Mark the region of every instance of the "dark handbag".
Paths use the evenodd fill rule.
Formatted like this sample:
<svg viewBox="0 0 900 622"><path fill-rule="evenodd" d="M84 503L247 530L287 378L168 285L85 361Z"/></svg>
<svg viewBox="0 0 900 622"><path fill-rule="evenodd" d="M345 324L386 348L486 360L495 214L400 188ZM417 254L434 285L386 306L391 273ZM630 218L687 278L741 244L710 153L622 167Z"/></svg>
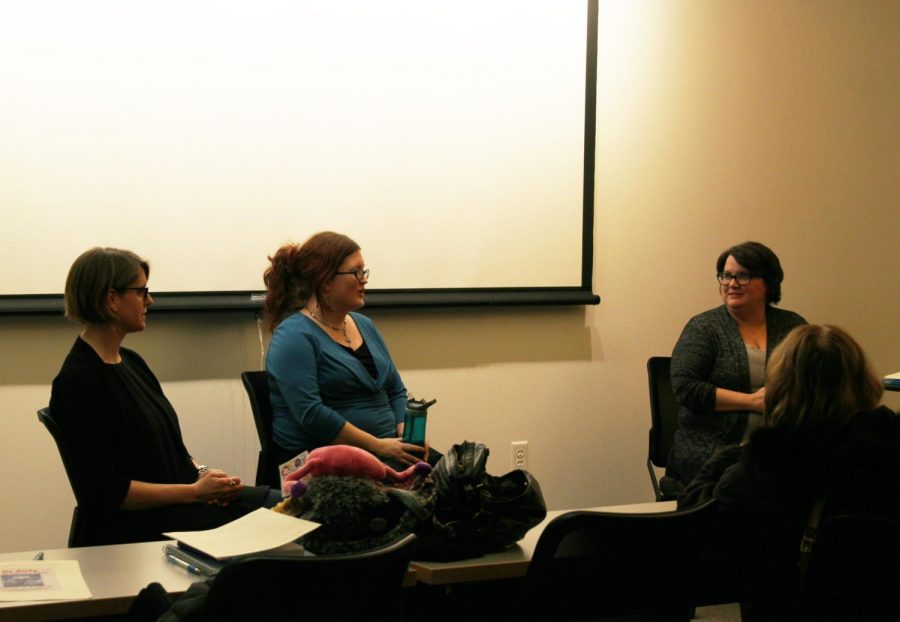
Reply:
<svg viewBox="0 0 900 622"><path fill-rule="evenodd" d="M481 443L465 441L461 444L455 444L436 464L432 473L438 497L444 509L463 508L478 504L478 488L486 474L486 464L489 453L488 447Z"/></svg>
<svg viewBox="0 0 900 622"><path fill-rule="evenodd" d="M444 561L475 557L509 548L546 517L546 506L537 480L527 471L517 469L499 477L488 474L485 469L489 451L482 443L466 441L452 447L437 464L433 472L437 499L433 519L419 535L421 539L417 553L418 559Z"/></svg>

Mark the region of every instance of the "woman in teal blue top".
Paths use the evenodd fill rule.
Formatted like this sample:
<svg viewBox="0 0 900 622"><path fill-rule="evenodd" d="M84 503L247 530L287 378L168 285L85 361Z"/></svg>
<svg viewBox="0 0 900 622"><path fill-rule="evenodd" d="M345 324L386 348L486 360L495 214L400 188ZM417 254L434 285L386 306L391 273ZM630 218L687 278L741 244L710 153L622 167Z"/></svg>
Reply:
<svg viewBox="0 0 900 622"><path fill-rule="evenodd" d="M365 305L365 290L369 274L358 245L346 235L324 231L315 235L301 245L287 244L277 251L264 275L267 291L265 307L273 334L266 360L273 414L274 440L279 447L278 462L284 462L300 452L331 444L347 444L363 448L384 460L409 465L423 459L424 448L401 441L407 392L383 339L371 320L355 312Z"/></svg>

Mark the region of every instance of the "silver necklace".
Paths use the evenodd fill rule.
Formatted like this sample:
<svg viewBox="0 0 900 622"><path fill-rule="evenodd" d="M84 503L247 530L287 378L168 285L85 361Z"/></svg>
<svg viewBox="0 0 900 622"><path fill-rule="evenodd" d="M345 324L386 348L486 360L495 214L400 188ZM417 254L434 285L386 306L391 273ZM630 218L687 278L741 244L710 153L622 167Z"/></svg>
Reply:
<svg viewBox="0 0 900 622"><path fill-rule="evenodd" d="M321 325L333 331L341 333L345 342L348 346L352 346L352 343L347 331L347 320L345 316L342 326L337 327L329 325L322 320L315 311L307 309L308 312L311 318Z"/></svg>

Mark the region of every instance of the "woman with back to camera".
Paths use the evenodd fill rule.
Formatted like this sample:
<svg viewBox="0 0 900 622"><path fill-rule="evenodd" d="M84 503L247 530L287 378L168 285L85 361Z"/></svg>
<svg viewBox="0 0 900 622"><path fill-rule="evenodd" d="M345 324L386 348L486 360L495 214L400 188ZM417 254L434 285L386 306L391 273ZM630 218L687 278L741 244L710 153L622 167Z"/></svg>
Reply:
<svg viewBox="0 0 900 622"><path fill-rule="evenodd" d="M121 346L127 334L145 330L147 309L154 301L148 290L149 263L130 251L111 248L91 248L76 259L68 274L65 290L65 316L84 325L52 385L50 411L67 440L73 469L72 484L79 508L79 521L85 524L90 545L160 540L164 531L212 529L266 503L275 504L278 494L268 500L268 487L243 487L240 478L196 463L185 448L176 414L149 367L137 353Z"/></svg>
<svg viewBox="0 0 900 622"><path fill-rule="evenodd" d="M900 518L900 417L879 402L884 390L858 343L843 330L833 326L804 325L794 329L772 355L766 377L764 425L741 446L726 447L709 460L678 501L679 510L695 506L714 496L729 528L724 532L732 550L724 557L740 566L749 603L744 606L744 620L795 620L791 605L796 592L800 540L816 499L824 501L822 517L846 514ZM820 611L814 616L841 616L847 613ZM894 585L893 597L898 597L900 585ZM852 585L843 585L852 596ZM877 616L860 619L884 619Z"/></svg>
<svg viewBox="0 0 900 622"><path fill-rule="evenodd" d="M757 242L745 242L725 250L716 261L716 274L723 305L693 317L685 327L673 351L671 365L672 387L681 406L679 416L680 424L667 460L666 475L686 486L706 461L721 447L739 442L762 419L765 391L763 383L768 355L794 326L807 323L799 314L773 307L781 298L781 285L784 274L777 256L767 247Z"/></svg>
<svg viewBox="0 0 900 622"><path fill-rule="evenodd" d="M273 428L279 463L283 463L302 451L332 444L348 444L365 449L383 460L401 465L412 464L424 459L425 448L401 441L407 398L407 392L381 335L370 319L356 312L365 305L365 290L369 275L359 245L347 236L332 232L322 232L314 235L301 245L288 244L278 249L264 275L267 292L265 307L273 334L266 358L273 414Z"/></svg>

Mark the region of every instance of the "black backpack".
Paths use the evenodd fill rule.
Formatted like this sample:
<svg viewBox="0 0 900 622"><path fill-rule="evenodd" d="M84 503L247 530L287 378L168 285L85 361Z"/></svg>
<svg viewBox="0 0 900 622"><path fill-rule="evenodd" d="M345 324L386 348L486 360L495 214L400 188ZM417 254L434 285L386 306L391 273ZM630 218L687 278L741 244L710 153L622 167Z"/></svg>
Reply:
<svg viewBox="0 0 900 622"><path fill-rule="evenodd" d="M475 557L509 548L546 517L546 506L537 480L525 470L517 469L498 477L487 474L485 467L490 450L482 443L466 441L454 445L436 464L432 474L435 486L436 502L432 520L424 522L416 532L420 539L415 558L424 560L447 561Z"/></svg>

